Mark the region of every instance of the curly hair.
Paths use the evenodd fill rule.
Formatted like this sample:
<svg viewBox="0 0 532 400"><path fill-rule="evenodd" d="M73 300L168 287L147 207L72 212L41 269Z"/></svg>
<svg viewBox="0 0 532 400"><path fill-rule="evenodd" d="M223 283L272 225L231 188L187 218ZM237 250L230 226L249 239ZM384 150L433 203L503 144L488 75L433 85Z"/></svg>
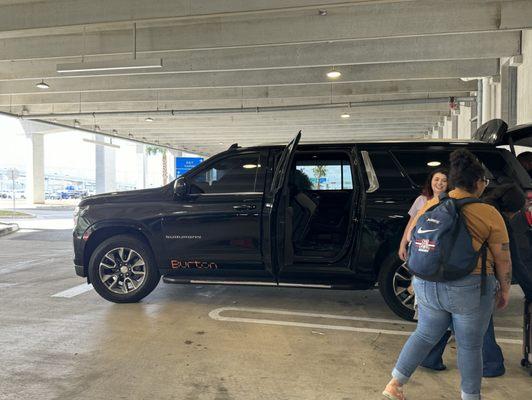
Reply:
<svg viewBox="0 0 532 400"><path fill-rule="evenodd" d="M475 192L477 181L485 177L485 170L483 166L476 157L469 151L465 149L457 149L450 154L450 168L449 179L452 186L464 189L469 192Z"/></svg>

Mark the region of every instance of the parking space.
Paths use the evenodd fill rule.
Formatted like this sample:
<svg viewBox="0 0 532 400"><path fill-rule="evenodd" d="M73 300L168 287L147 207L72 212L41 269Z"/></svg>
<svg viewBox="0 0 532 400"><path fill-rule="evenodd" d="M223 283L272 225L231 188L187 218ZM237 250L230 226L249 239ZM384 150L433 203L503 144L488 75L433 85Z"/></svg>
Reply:
<svg viewBox="0 0 532 400"><path fill-rule="evenodd" d="M70 238L69 219L64 211L48 211L20 231L0 239L0 365L1 399L146 399L377 399L405 339L414 326L396 318L386 306L377 291L336 291L259 287L190 285L161 285L139 304L115 304L105 301L92 290L75 289L69 296L57 296L60 292L79 287L84 282L74 274ZM498 334L506 359L507 375L484 382L485 399L519 398L529 390L530 379L519 365L521 357L521 292L514 287L510 309L495 316ZM445 353L445 361L449 369L439 374L420 369L408 389L413 398L448 399L456 398L459 381L455 343L451 343ZM46 219L52 229L46 229Z"/></svg>

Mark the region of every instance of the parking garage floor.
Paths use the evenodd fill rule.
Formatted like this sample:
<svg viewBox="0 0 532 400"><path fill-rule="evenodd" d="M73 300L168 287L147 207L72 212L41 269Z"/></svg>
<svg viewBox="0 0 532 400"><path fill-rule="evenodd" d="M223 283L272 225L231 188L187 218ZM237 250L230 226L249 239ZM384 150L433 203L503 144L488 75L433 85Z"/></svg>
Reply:
<svg viewBox="0 0 532 400"><path fill-rule="evenodd" d="M190 286L162 284L141 303L124 305L112 304L102 299L75 274L72 266L71 231L71 210L46 210L37 212L38 218L18 221L21 230L0 240L0 399L217 399L378 399L400 349L413 325L397 319L387 308L377 291L352 292L258 287ZM514 288L511 305L507 311L496 315L497 334L506 358L507 375L484 381L484 398L496 400L525 398L530 391L530 376L520 367L522 303L520 289ZM407 389L408 399L458 399L459 377L456 365L456 346L454 342L448 346L444 357L449 370L438 373L419 369Z"/></svg>

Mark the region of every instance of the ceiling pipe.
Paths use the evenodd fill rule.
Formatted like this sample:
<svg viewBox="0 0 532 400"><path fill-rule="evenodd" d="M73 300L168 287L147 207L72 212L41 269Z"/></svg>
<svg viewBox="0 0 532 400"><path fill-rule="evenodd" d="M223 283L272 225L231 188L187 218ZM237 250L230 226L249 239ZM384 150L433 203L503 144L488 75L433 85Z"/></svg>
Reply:
<svg viewBox="0 0 532 400"><path fill-rule="evenodd" d="M26 119L47 118L64 116L73 117L90 116L123 115L129 115L148 116L156 114L181 115L212 114L239 113L255 113L274 112L297 111L346 108L398 105L449 103L449 97L440 97L438 98L428 98L397 100L390 100L359 102L326 103L322 104L305 105L253 107L200 109L192 110L154 110L148 111L144 110L134 111L117 111L95 112L69 113L55 113L45 114L19 115L20 118ZM456 102L462 101L466 102L476 100L475 96L467 97L455 97Z"/></svg>

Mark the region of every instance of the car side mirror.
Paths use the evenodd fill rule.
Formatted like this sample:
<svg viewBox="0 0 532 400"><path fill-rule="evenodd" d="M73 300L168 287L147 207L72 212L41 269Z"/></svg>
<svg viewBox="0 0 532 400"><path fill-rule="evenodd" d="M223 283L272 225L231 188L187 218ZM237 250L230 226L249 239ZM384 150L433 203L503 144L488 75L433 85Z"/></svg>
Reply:
<svg viewBox="0 0 532 400"><path fill-rule="evenodd" d="M188 193L188 188L189 186L186 180L186 179L181 177L181 178L176 179L175 183L174 184L174 198L181 198L185 197Z"/></svg>

